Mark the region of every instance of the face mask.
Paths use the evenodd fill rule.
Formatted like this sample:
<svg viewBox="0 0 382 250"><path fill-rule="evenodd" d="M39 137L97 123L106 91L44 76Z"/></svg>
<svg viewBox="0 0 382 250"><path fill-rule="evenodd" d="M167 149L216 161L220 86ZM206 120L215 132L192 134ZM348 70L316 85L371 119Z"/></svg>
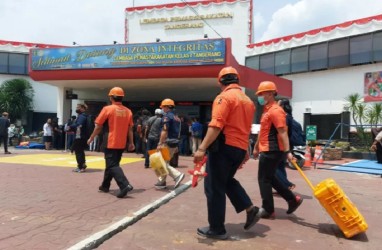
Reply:
<svg viewBox="0 0 382 250"><path fill-rule="evenodd" d="M264 96L258 96L258 102L261 106L265 105L265 103Z"/></svg>
<svg viewBox="0 0 382 250"><path fill-rule="evenodd" d="M82 112L78 109L76 109L75 112L79 114L80 113Z"/></svg>

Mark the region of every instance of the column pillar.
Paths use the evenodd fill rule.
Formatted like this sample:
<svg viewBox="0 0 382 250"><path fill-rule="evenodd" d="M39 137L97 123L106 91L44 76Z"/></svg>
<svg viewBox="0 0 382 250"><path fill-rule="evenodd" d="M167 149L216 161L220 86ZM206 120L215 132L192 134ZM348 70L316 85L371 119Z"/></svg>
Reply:
<svg viewBox="0 0 382 250"><path fill-rule="evenodd" d="M59 125L61 125L65 124L70 117L71 115L72 101L71 99L67 99L66 96L67 92L72 92L72 90L61 86L59 87L58 88L57 108L57 116L59 119Z"/></svg>

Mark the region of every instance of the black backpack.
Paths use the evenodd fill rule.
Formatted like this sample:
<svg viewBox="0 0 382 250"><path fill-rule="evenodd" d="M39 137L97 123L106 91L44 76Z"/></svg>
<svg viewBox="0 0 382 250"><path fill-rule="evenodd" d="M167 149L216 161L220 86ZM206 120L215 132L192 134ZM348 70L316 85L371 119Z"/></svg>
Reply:
<svg viewBox="0 0 382 250"><path fill-rule="evenodd" d="M301 146L306 144L306 137L302 129L302 127L300 123L299 123L294 119L292 119L292 132L290 138L290 144L293 146Z"/></svg>
<svg viewBox="0 0 382 250"><path fill-rule="evenodd" d="M87 115L86 122L86 133L87 139L90 138L91 134L92 134L95 127L95 117L92 115Z"/></svg>

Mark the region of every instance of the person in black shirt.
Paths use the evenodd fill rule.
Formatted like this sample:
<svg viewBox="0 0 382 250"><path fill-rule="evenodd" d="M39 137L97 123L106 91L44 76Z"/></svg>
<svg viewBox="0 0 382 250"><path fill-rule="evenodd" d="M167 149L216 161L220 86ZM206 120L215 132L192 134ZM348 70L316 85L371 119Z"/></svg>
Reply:
<svg viewBox="0 0 382 250"><path fill-rule="evenodd" d="M3 112L2 115L2 117L0 117L0 143L3 142L4 146L4 153L7 154L11 154L8 150L8 127L10 126L10 122L8 118L8 114L7 112Z"/></svg>
<svg viewBox="0 0 382 250"><path fill-rule="evenodd" d="M78 172L80 173L85 172L86 167L87 169L85 154L84 150L88 147L87 142L87 137L88 133L87 129L87 114L84 112L87 110L87 106L84 104L77 104L76 112L78 115L76 120L74 124L70 125L70 128L76 130L75 139L73 143L72 148L74 150L76 157L77 164L77 168L72 171L74 172Z"/></svg>
<svg viewBox="0 0 382 250"><path fill-rule="evenodd" d="M181 122L180 133L180 137L179 154L182 155L189 155L189 150L190 152L189 146L190 142L189 141L189 134L190 134L189 130L189 126L187 117L181 116L180 117Z"/></svg>

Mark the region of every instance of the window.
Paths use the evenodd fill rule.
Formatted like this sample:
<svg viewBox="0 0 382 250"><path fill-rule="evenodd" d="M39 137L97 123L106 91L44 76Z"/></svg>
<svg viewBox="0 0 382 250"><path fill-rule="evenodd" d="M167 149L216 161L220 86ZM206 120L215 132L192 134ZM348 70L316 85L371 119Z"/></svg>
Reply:
<svg viewBox="0 0 382 250"><path fill-rule="evenodd" d="M26 72L26 75L29 75L29 54L26 54L25 57Z"/></svg>
<svg viewBox="0 0 382 250"><path fill-rule="evenodd" d="M270 74L274 74L274 54L272 53L268 54L265 54L260 56L260 70L266 72Z"/></svg>
<svg viewBox="0 0 382 250"><path fill-rule="evenodd" d="M319 43L293 48L273 52L249 57L246 58L246 66L268 73L278 75L290 74L334 68L377 62L382 62L382 30L365 34L342 38L330 41L326 41Z"/></svg>
<svg viewBox="0 0 382 250"><path fill-rule="evenodd" d="M259 56L254 56L246 58L246 66L250 68L252 68L258 70L259 70Z"/></svg>
<svg viewBox="0 0 382 250"><path fill-rule="evenodd" d="M308 48L309 47L305 46L303 47L292 49L291 54L291 72L294 72L292 73L307 71L308 69Z"/></svg>
<svg viewBox="0 0 382 250"><path fill-rule="evenodd" d="M284 51L276 52L275 55L275 73L276 75L280 75L290 73L290 50L286 50Z"/></svg>
<svg viewBox="0 0 382 250"><path fill-rule="evenodd" d="M357 64L368 63L372 61L372 34L368 34L366 35L358 36L350 38L350 64Z"/></svg>
<svg viewBox="0 0 382 250"><path fill-rule="evenodd" d="M10 54L9 57L9 73L12 74L26 74L26 64L25 55L23 54Z"/></svg>
<svg viewBox="0 0 382 250"><path fill-rule="evenodd" d="M327 64L328 44L326 43L319 43L321 44L316 44L309 46L309 70L315 71L314 70L326 69L328 64Z"/></svg>
<svg viewBox="0 0 382 250"><path fill-rule="evenodd" d="M373 60L376 61L382 61L382 32L378 32L373 34Z"/></svg>
<svg viewBox="0 0 382 250"><path fill-rule="evenodd" d="M349 64L349 42L348 38L344 38L346 39L342 39L329 42L329 56L328 54L329 60L329 67L332 68L346 66L350 65Z"/></svg>
<svg viewBox="0 0 382 250"><path fill-rule="evenodd" d="M0 53L0 73L8 73L8 53Z"/></svg>

